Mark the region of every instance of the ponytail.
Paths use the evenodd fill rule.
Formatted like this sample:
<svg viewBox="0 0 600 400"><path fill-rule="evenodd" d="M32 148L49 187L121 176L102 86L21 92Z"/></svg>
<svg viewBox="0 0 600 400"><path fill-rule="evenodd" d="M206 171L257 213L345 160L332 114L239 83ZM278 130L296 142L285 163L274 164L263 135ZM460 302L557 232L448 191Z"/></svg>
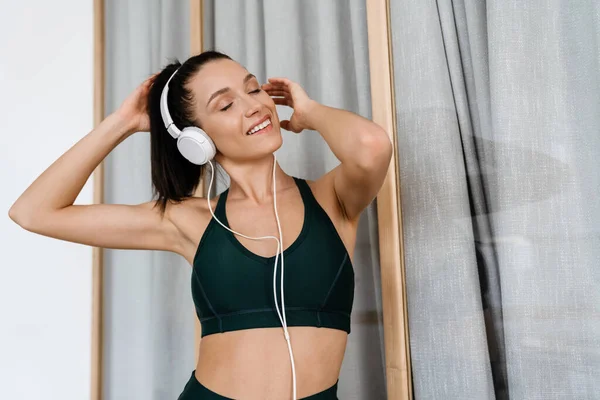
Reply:
<svg viewBox="0 0 600 400"><path fill-rule="evenodd" d="M167 104L175 125L180 129L197 125L193 112L194 97L192 91L186 88L188 82L200 69L207 62L219 59L231 59L224 54L212 51L207 51L191 58L182 64L176 61L165 67L155 79L150 89L148 103L148 112L150 120L151 160L151 172L153 187L161 213L164 213L168 202L179 202L193 195L197 187L204 168L190 162L182 156L177 148L177 142L166 130L160 111L160 99L164 87L175 71L178 73L170 80Z"/></svg>

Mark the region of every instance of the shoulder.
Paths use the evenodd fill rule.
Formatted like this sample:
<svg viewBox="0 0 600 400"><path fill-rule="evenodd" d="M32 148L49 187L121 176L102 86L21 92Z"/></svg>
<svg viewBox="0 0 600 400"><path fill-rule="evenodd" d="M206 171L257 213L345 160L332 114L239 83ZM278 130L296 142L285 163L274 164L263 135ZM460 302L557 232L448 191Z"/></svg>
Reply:
<svg viewBox="0 0 600 400"><path fill-rule="evenodd" d="M206 197L189 197L179 202L172 202L167 205L165 215L177 224L186 224L186 221L191 217L195 219L210 219L211 215L208 202ZM210 205L213 211L216 208L219 196L210 199Z"/></svg>
<svg viewBox="0 0 600 400"><path fill-rule="evenodd" d="M191 263L201 238L209 224L212 217L206 197L190 197L176 203L174 202L168 204L164 215L170 220L177 229L182 239L181 247L179 253ZM214 212L218 202L219 196L210 199L210 206Z"/></svg>

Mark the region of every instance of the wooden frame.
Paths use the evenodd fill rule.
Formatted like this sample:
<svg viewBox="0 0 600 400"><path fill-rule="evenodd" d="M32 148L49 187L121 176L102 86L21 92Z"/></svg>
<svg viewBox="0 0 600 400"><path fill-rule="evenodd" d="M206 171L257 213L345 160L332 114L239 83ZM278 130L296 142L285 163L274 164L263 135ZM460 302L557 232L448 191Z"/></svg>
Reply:
<svg viewBox="0 0 600 400"><path fill-rule="evenodd" d="M389 0L367 0L367 20L373 121L377 123L387 131L394 145L394 156L385 181L377 199L381 275L387 385L388 399L405 400L412 399L412 393L406 295L405 286L403 239L398 166L398 152L395 111L390 14Z"/></svg>
<svg viewBox="0 0 600 400"><path fill-rule="evenodd" d="M387 386L388 398L396 400L412 400L412 391L405 277L399 177L393 75L390 11L389 0L366 0L372 105L372 119L387 131L394 145L394 162L390 165L386 179L377 198L383 309ZM191 0L191 54L200 53L203 49L203 8L202 0ZM200 347L200 327L196 317L196 357Z"/></svg>
<svg viewBox="0 0 600 400"><path fill-rule="evenodd" d="M103 253L101 248L93 247L92 283L92 309L91 378L91 400L102 400L103 362ZM104 119L105 109L105 37L104 0L93 0L94 62L94 97L93 104L94 126L98 125ZM93 203L104 203L104 163L102 162L93 173Z"/></svg>

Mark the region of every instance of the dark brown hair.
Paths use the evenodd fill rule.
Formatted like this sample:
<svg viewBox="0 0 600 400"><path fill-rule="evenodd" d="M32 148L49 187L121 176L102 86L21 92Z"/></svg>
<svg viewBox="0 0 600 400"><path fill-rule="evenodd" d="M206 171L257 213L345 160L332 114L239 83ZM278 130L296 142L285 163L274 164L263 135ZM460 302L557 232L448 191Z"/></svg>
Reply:
<svg viewBox="0 0 600 400"><path fill-rule="evenodd" d="M176 61L166 66L155 79L149 92L148 111L150 122L151 156L151 173L154 192L157 197L157 204L163 214L169 201L178 202L193 195L198 185L204 166L199 166L190 162L179 153L176 142L166 130L160 111L160 100L163 89L169 79L178 68L177 74L170 81L167 102L170 113L175 125L180 129L190 126L197 126L200 121L195 121L193 109L194 105L194 97L192 91L185 87L195 74L207 63L215 60L232 58L222 53L213 51L207 51L190 58L182 64Z"/></svg>

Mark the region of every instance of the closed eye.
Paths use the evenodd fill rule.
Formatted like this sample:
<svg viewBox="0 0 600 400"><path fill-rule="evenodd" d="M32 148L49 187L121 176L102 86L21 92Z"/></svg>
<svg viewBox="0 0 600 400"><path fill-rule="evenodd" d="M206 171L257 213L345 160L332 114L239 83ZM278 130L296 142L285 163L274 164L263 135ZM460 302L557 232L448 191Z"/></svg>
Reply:
<svg viewBox="0 0 600 400"><path fill-rule="evenodd" d="M220 109L220 111L226 111L234 104L232 103L231 103L224 107L225 108ZM262 89L260 88L257 89L250 92L248 93L252 94L256 94L262 91Z"/></svg>

